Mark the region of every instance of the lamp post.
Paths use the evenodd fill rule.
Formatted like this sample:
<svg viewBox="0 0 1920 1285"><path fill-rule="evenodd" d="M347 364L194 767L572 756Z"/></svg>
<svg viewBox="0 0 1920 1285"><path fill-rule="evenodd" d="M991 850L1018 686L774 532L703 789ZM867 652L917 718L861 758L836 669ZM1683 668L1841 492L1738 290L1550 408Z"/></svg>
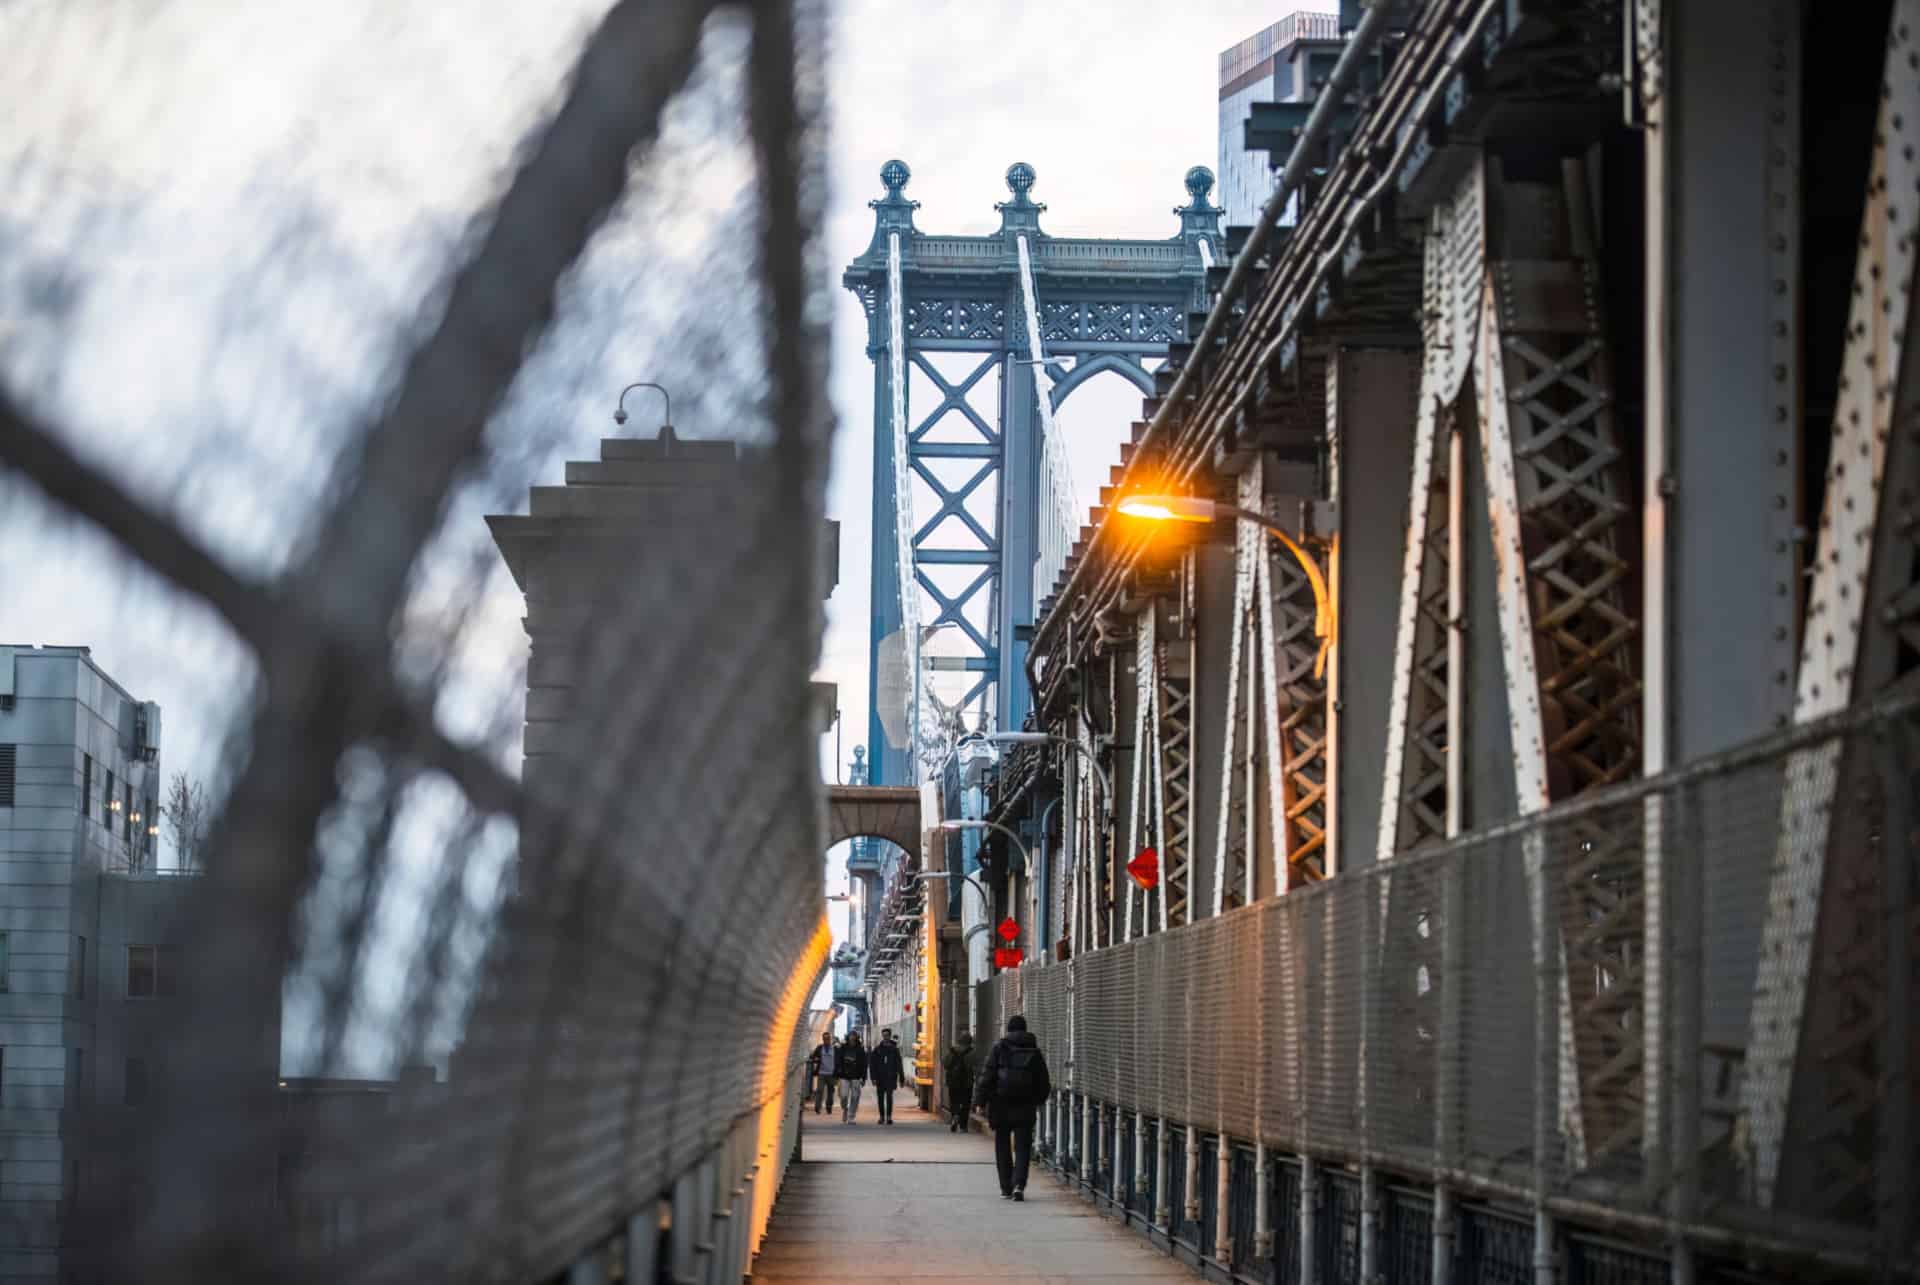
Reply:
<svg viewBox="0 0 1920 1285"><path fill-rule="evenodd" d="M622 390L618 398L616 411L613 417L616 424L623 425L627 422L628 416L624 408L625 395L636 389L645 388L661 392L665 403L665 408L662 429L671 434L671 404L670 395L664 386L655 383L642 381L631 384Z"/></svg>
<svg viewBox="0 0 1920 1285"><path fill-rule="evenodd" d="M1029 872L1033 868L1029 851L1017 832L999 823L983 819L942 820L934 828L942 832L979 831L989 830L1005 834L1020 851L1024 866ZM991 931L988 923L993 907L993 900L984 887L970 876L963 874L958 876L973 886L982 898L981 921L965 930L961 939L972 963L971 941L976 934ZM951 872L936 872L923 875L918 878L952 878ZM976 979L983 979L987 975L983 959L976 971Z"/></svg>
<svg viewBox="0 0 1920 1285"><path fill-rule="evenodd" d="M1113 800L1110 776L1091 753L1075 739L1041 732L1022 732L989 733L985 738L989 743L1000 745L1031 745L1054 744L1071 750L1084 757L1100 782L1107 809L1111 813Z"/></svg>
<svg viewBox="0 0 1920 1285"><path fill-rule="evenodd" d="M1316 677L1321 676L1329 648L1334 644L1337 627L1337 611L1330 589L1317 564L1278 521L1260 512L1199 497L1170 495L1139 494L1123 497L1115 507L1120 514L1151 521L1207 522L1229 517L1254 523L1281 542L1301 566L1311 585L1316 601L1315 635L1322 641L1316 663Z"/></svg>

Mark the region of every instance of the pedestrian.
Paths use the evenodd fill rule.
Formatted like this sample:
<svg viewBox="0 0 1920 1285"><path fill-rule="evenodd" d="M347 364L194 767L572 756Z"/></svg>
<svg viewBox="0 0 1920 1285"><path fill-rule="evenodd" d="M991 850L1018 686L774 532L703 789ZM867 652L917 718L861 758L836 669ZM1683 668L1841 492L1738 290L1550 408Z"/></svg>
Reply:
<svg viewBox="0 0 1920 1285"><path fill-rule="evenodd" d="M974 1101L987 1108L989 1122L994 1131L995 1157L1003 1198L1023 1202L1031 1155L1032 1141L1038 1109L1050 1094L1051 1086L1045 1059L1023 1016L1015 1015L1007 1019L1006 1034L991 1048L975 1088Z"/></svg>
<svg viewBox="0 0 1920 1285"><path fill-rule="evenodd" d="M830 1029L822 1033L821 1042L809 1054L809 1066L814 1078L814 1114L821 1114L823 1107L830 1114L834 1108L834 1093L836 1082L836 1062L838 1052Z"/></svg>
<svg viewBox="0 0 1920 1285"><path fill-rule="evenodd" d="M973 1041L971 1033L963 1031L949 1050L943 1062L947 1103L951 1119L949 1132L963 1132L970 1114L975 1080Z"/></svg>
<svg viewBox="0 0 1920 1285"><path fill-rule="evenodd" d="M869 1058L869 1075L875 1091L876 1102L881 1124L893 1125L893 1103L894 1093L904 1078L904 1067L902 1058L892 1030L883 1028L881 1041L874 1049Z"/></svg>
<svg viewBox="0 0 1920 1285"><path fill-rule="evenodd" d="M868 1078L868 1055L857 1032L850 1032L846 1040L837 1052L835 1068L839 1080L843 1106L843 1123L855 1123L862 1086Z"/></svg>

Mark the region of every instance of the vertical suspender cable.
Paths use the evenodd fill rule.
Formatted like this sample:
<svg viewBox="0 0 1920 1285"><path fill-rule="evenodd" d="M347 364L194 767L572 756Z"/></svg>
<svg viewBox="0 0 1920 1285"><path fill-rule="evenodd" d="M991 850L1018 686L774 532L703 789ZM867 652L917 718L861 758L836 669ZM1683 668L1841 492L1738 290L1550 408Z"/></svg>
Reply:
<svg viewBox="0 0 1920 1285"><path fill-rule="evenodd" d="M909 760L918 775L920 639L918 586L916 578L909 445L906 418L906 366L904 328L904 300L899 232L889 233L888 265L889 367L890 426L893 450L898 581L907 670L905 690Z"/></svg>

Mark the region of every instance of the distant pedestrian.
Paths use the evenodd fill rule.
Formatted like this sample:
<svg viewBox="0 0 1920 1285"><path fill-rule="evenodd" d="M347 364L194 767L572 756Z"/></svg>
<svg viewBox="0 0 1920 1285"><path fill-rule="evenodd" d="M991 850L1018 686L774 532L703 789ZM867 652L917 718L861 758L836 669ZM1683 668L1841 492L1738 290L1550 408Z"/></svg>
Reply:
<svg viewBox="0 0 1920 1285"><path fill-rule="evenodd" d="M823 1109L830 1114L833 1110L835 1086L837 1082L836 1063L838 1053L832 1032L828 1030L822 1034L821 1043L814 1048L809 1056L809 1066L814 1078L814 1114L820 1114Z"/></svg>
<svg viewBox="0 0 1920 1285"><path fill-rule="evenodd" d="M1005 1035L991 1048L975 1088L974 1101L987 1108L989 1122L994 1132L996 1165L1003 1198L1022 1202L1028 1177L1033 1135L1038 1109L1050 1094L1051 1086L1045 1059L1023 1016L1017 1015L1008 1018Z"/></svg>
<svg viewBox="0 0 1920 1285"><path fill-rule="evenodd" d="M876 1102L881 1124L893 1124L893 1095L904 1078L903 1060L891 1029L883 1029L881 1040L869 1057L869 1076L875 1090Z"/></svg>
<svg viewBox="0 0 1920 1285"><path fill-rule="evenodd" d="M950 1132L963 1132L970 1114L975 1084L975 1058L972 1035L968 1032L962 1032L946 1055L943 1065L947 1102L951 1118Z"/></svg>
<svg viewBox="0 0 1920 1285"><path fill-rule="evenodd" d="M862 1086L868 1078L868 1055L857 1032L850 1032L846 1040L837 1052L835 1068L839 1080L843 1106L843 1123L855 1123Z"/></svg>

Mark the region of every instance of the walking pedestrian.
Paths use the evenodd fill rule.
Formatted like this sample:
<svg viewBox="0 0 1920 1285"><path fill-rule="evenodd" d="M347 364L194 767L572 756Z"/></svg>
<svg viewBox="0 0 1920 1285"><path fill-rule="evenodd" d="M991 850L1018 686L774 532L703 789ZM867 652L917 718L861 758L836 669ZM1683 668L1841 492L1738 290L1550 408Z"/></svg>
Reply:
<svg viewBox="0 0 1920 1285"><path fill-rule="evenodd" d="M951 1119L949 1132L963 1132L970 1114L975 1084L975 1057L971 1033L962 1031L948 1052L943 1063L947 1103Z"/></svg>
<svg viewBox="0 0 1920 1285"><path fill-rule="evenodd" d="M814 1114L821 1114L823 1107L830 1114L834 1108L834 1091L837 1080L836 1067L837 1051L831 1029L822 1033L821 1042L809 1054L809 1065L814 1077Z"/></svg>
<svg viewBox="0 0 1920 1285"><path fill-rule="evenodd" d="M1050 1094L1051 1086L1045 1059L1023 1016L1015 1015L1007 1019L1006 1034L991 1048L975 1088L974 1101L986 1107L994 1135L996 1164L1003 1198L1022 1202L1029 1171L1033 1135L1038 1109Z"/></svg>
<svg viewBox="0 0 1920 1285"><path fill-rule="evenodd" d="M868 1055L857 1032L851 1032L838 1051L835 1063L836 1073L840 1081L844 1123L855 1123L862 1086L868 1078Z"/></svg>
<svg viewBox="0 0 1920 1285"><path fill-rule="evenodd" d="M893 1125L893 1103L894 1093L904 1078L904 1067L902 1058L892 1030L888 1028L882 1030L882 1038L869 1057L869 1075L875 1091L876 1102L881 1124Z"/></svg>

